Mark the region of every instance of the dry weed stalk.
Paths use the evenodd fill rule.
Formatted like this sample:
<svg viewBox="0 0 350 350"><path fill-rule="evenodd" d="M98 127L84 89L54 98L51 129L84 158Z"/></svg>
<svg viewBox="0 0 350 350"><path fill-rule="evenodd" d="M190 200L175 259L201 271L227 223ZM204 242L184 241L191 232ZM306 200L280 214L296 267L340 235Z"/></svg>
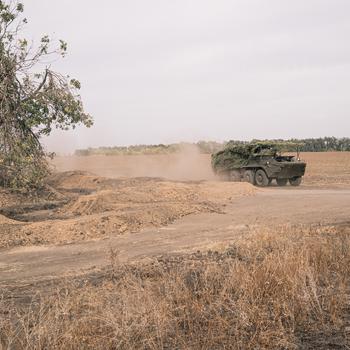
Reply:
<svg viewBox="0 0 350 350"><path fill-rule="evenodd" d="M346 324L349 320L348 290L350 279L350 233L315 227L298 231L289 229L276 232L253 232L224 252L165 257L146 265L134 266L119 263L117 252L111 252L112 271L100 286L88 286L78 289L69 286L49 298L41 298L38 304L33 305L21 312L14 307L7 308L8 314L2 314L0 322L2 349L175 349L296 349L303 345L327 349L332 342L344 348L349 345L345 332Z"/></svg>

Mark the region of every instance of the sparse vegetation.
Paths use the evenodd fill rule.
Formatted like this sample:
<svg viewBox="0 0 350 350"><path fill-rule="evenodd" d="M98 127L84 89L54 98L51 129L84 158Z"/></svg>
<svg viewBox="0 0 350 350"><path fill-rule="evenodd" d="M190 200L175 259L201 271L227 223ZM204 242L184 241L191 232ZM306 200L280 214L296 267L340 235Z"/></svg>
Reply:
<svg viewBox="0 0 350 350"><path fill-rule="evenodd" d="M26 307L15 307L3 300L1 310L1 343L3 348L20 349L203 349L312 349L346 348L350 345L349 332L350 234L348 229L314 227L293 229L288 228L271 231L252 232L237 241L235 245L224 251L162 257L143 265L128 265L118 260L118 255L112 252L110 270L83 286L68 285L49 297L37 297Z"/></svg>

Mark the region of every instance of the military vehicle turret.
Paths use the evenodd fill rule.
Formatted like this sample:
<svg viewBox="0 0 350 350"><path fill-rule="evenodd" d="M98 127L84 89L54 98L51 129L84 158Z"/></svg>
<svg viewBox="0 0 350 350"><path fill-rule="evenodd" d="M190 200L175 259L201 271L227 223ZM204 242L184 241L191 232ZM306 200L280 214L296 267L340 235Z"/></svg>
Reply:
<svg viewBox="0 0 350 350"><path fill-rule="evenodd" d="M299 186L305 173L306 163L299 160L299 156L282 155L277 145L272 143L257 142L239 145L230 145L230 143L222 150L213 154L211 162L214 173L218 175L221 179L228 181L246 181L258 186L263 187L268 186L275 179L278 186L285 186L288 182L293 186Z"/></svg>

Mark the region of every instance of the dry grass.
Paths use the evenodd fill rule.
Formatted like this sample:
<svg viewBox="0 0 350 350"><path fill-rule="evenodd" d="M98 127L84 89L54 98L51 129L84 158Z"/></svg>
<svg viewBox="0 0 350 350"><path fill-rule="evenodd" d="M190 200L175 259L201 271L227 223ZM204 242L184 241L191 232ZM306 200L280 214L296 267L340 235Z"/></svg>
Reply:
<svg viewBox="0 0 350 350"><path fill-rule="evenodd" d="M3 304L0 322L2 349L232 349L247 349L348 348L350 343L346 333L349 319L350 251L350 233L348 228L339 229L319 227L265 232L252 232L225 251L163 257L142 265L126 265L119 261L116 254L111 254L111 268L98 284L89 283L83 287L67 286L50 297L40 298L24 309Z"/></svg>

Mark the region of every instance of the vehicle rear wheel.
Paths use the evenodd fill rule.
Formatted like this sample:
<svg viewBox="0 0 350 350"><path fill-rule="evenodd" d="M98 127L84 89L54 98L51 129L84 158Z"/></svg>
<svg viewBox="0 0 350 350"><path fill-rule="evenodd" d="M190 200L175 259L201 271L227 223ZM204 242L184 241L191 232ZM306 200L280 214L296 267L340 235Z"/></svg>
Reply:
<svg viewBox="0 0 350 350"><path fill-rule="evenodd" d="M298 186L300 185L302 181L302 177L296 177L289 179L290 185L294 186Z"/></svg>
<svg viewBox="0 0 350 350"><path fill-rule="evenodd" d="M280 186L286 186L288 181L288 179L276 179L277 185Z"/></svg>
<svg viewBox="0 0 350 350"><path fill-rule="evenodd" d="M218 176L221 182L222 181L229 181L229 177L228 173L224 172L220 173L219 172Z"/></svg>
<svg viewBox="0 0 350 350"><path fill-rule="evenodd" d="M243 177L244 181L250 183L254 185L255 184L254 177L254 172L251 170L246 170L243 175Z"/></svg>
<svg viewBox="0 0 350 350"><path fill-rule="evenodd" d="M256 171L255 176L255 182L257 186L261 187L265 187L269 184L269 180L264 170L260 169Z"/></svg>
<svg viewBox="0 0 350 350"><path fill-rule="evenodd" d="M241 175L239 171L237 170L231 170L229 173L229 181L238 182L242 181L241 180Z"/></svg>

